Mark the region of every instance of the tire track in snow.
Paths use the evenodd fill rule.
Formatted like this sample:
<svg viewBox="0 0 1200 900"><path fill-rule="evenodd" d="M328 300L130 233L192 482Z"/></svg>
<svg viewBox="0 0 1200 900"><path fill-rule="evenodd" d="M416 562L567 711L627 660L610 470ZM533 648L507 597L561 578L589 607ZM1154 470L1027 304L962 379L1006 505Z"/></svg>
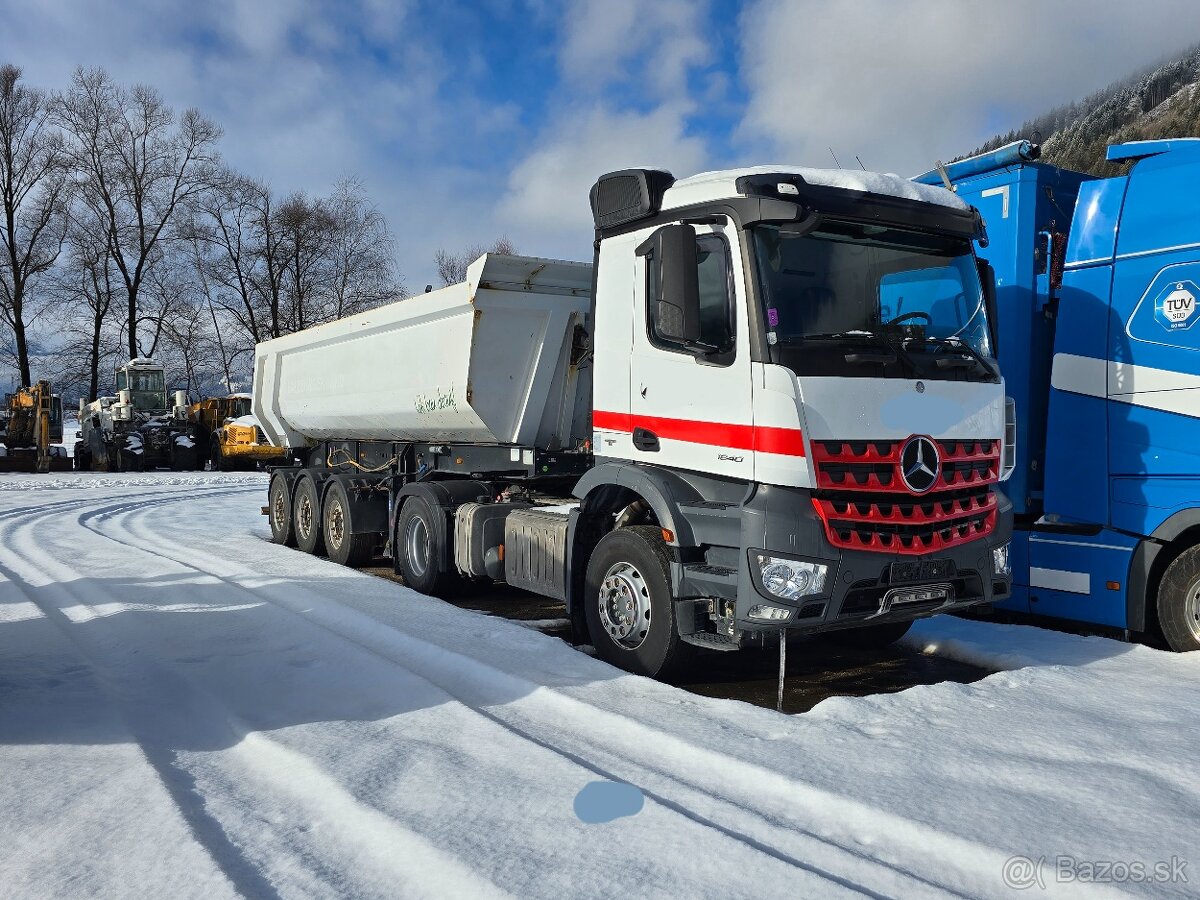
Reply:
<svg viewBox="0 0 1200 900"><path fill-rule="evenodd" d="M733 786L728 756L526 680L443 646L431 656L428 643L388 627L390 642L378 637L380 622L353 610L352 615L369 620L349 635L340 617L319 614L329 599L292 584L291 590L308 591L311 600L303 605L290 596L276 598L270 586L253 590L254 595L291 611L421 677L503 727L606 778L639 784L647 796L665 807L754 848L852 890L887 895L931 890L957 896L970 896L973 889L927 879L904 862L928 856L931 847L940 849L937 865L958 870L964 884L976 884L977 891L992 887L1007 855L999 851L819 789L762 766L742 760ZM130 540L103 532L114 541L161 555L246 591L245 585L228 577L232 562L196 550L162 543L158 532L138 523L150 510L128 509L103 515ZM835 867L861 868L862 864L886 869L899 878L877 886L864 885L803 859L814 843L836 856ZM608 748L609 759L627 764L633 756L638 772L615 772L587 757L614 734L624 733L625 741ZM690 807L705 802L721 813L755 827L736 829ZM561 725L571 720L585 738L575 750L562 747ZM681 753L689 757L688 775L706 775L690 782L681 779L678 765L665 770L660 759L677 759ZM776 846L783 827L802 843L793 853ZM686 795L691 804L668 797L661 789L647 788L650 773L670 791ZM855 846L862 834L870 834L870 854ZM648 747L669 751L658 756L637 752ZM536 721L518 707L535 705ZM517 711L519 722L493 711ZM808 823L796 821L797 809L807 812ZM553 737L538 735L548 721ZM508 696L523 697L520 701L504 702ZM954 858L943 855L948 844ZM414 658L425 664L414 669Z"/></svg>
<svg viewBox="0 0 1200 900"><path fill-rule="evenodd" d="M300 754L287 749L237 720L220 700L164 666L142 661L141 672L157 685L185 682L192 696L188 714L201 713L230 732L234 752L241 763L276 790L292 794L304 804L313 817L337 824L359 841L367 840L371 857L386 868L393 884L416 871L436 871L435 887L426 892L409 882L404 887L415 896L437 896L446 889L456 896L486 897L506 895L497 886L441 851L422 836L353 797ZM125 686L111 676L112 662L104 659L105 649L78 639L76 625L105 618L93 609L94 598L75 588L72 581L30 585L28 578L0 562L0 571L63 632L91 667L97 681L134 736L147 763L153 769L199 845L241 895L272 900L282 896L209 811L190 771L179 763L176 752L154 737L155 722L149 721ZM28 535L8 535L5 543L23 556L33 576L63 568ZM0 527L0 533L32 530L60 510L41 510L39 515ZM112 498L103 498L108 505L81 512L77 520L130 508L129 500L111 504ZM147 508L193 498L189 493L132 504L135 508ZM208 497L246 490L228 487L205 492ZM299 770L303 778L291 777ZM78 509L78 500L68 504Z"/></svg>
<svg viewBox="0 0 1200 900"><path fill-rule="evenodd" d="M178 557L179 547L167 546L173 553L150 549L154 545L161 546L160 531L151 529L130 540L106 532L99 526L108 521L117 530L126 527L122 519L145 516L153 509L184 498L166 498L147 504L125 501L85 511L79 515L80 525L134 551L140 551L188 568L260 600L265 599L274 606L339 639L348 642L436 687L474 713L523 741L537 745L555 756L607 780L639 782L636 777L623 777L587 759L579 753L567 750L483 708L487 701L465 699L461 692L447 686L445 677L440 680L412 667L411 663L393 653L380 652L379 648L315 619L291 602L280 602L265 594L271 585L252 587L243 582L262 579L254 573L245 572L235 579ZM896 872L904 877L899 885L889 883L884 890L877 890L814 864L697 812L681 802L644 787L642 793L665 809L707 829L714 830L752 850L834 886L867 897L885 897L915 881L951 896L961 895L901 870ZM497 683L514 682L509 674L488 667L482 676ZM538 689L532 682L516 681L516 689L524 693ZM468 658L453 654L459 661L475 663ZM218 564L222 561L205 553L206 558ZM420 656L420 642L415 642L414 648ZM313 596L318 606L324 598ZM880 861L870 858L872 865L881 865ZM380 623L372 619L370 624L376 628ZM338 573L347 571L338 566Z"/></svg>

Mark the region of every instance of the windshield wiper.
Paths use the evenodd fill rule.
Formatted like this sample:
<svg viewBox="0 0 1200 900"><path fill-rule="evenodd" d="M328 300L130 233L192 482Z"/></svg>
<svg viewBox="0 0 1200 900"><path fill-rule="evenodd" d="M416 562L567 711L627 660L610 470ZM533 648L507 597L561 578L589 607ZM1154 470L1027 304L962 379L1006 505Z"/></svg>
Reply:
<svg viewBox="0 0 1200 900"><path fill-rule="evenodd" d="M919 339L914 339L926 344L954 349L962 352L971 359L969 363L964 358L963 362L978 367L991 378L999 378L998 373L986 359L968 343L956 337L933 337L927 336ZM942 368L953 367L958 363L946 358L937 360L937 365Z"/></svg>
<svg viewBox="0 0 1200 900"><path fill-rule="evenodd" d="M898 340L892 339L889 335L865 330L849 330L849 331L800 335L789 338L787 342L824 342L859 343L881 348L885 352L880 354L858 353L847 353L845 358L848 363L855 364L902 362L911 373L916 373L918 368L917 363Z"/></svg>

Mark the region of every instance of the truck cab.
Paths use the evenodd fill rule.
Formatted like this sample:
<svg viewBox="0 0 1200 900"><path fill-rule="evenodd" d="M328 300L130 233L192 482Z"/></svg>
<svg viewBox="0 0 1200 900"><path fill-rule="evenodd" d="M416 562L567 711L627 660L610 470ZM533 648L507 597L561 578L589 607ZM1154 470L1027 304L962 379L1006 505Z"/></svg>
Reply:
<svg viewBox="0 0 1200 900"><path fill-rule="evenodd" d="M1016 407L1017 443L1015 472L1009 484L1016 515L1014 592L1000 607L1137 632L1159 632L1175 650L1200 649L1200 418L1200 230L1190 201L1200 181L1200 139L1171 139L1110 146L1107 158L1131 165L1126 175L1102 179L1040 163L1031 144L1021 141L988 157L955 163L945 171L961 197L975 204L986 218L989 246L978 250L995 267L1000 318L1000 357ZM920 180L933 182L941 176L930 172Z"/></svg>
<svg viewBox="0 0 1200 900"><path fill-rule="evenodd" d="M663 173L641 170L606 175L593 191L597 237L594 364L593 445L597 465L576 487L585 517L595 504L611 503L612 483L643 499L678 547L675 574L681 595L704 597L718 636L743 645L764 630L784 626L813 632L871 625L876 634L899 634L915 616L1008 596L1007 574L1001 559L1009 538L1008 503L993 488L1003 475L1004 388L994 357L991 313L971 245L980 223L974 210L944 190L922 189L888 176L804 169L747 169L673 181Z"/></svg>

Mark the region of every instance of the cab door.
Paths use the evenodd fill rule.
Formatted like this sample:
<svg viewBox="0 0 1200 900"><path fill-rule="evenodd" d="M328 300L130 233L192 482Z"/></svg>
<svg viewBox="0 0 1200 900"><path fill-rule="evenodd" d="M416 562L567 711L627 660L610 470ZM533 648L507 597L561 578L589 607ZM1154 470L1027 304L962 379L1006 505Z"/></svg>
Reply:
<svg viewBox="0 0 1200 900"><path fill-rule="evenodd" d="M745 308L738 299L745 293L737 231L722 224L696 226L697 270L701 310L701 342L712 350L701 351L664 337L659 315L655 260L648 240L635 256L633 336L630 385L630 425L632 432L632 457L635 461L716 475L752 479L754 466L752 400L749 345Z"/></svg>

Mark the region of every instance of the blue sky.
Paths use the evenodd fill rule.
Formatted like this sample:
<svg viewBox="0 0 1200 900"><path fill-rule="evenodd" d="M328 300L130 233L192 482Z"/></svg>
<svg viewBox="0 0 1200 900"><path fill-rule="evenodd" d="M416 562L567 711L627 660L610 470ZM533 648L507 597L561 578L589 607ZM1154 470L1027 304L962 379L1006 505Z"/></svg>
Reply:
<svg viewBox="0 0 1200 900"><path fill-rule="evenodd" d="M666 166L680 176L711 168L772 162L831 166L830 146L845 165L860 155L868 168L909 174L968 149L1052 105L1077 98L1200 39L1200 5L1192 0L1156 0L1120 5L1067 0L986 4L963 0L445 0L149 2L145 0L0 0L0 60L21 65L32 84L61 89L76 65L103 66L124 82L152 83L177 109L194 104L223 125L222 153L231 164L285 192L300 189L322 194L346 174L361 178L393 227L401 270L411 290L433 280L433 254L508 235L524 253L582 259L591 257L587 188L602 171L644 164Z"/></svg>

